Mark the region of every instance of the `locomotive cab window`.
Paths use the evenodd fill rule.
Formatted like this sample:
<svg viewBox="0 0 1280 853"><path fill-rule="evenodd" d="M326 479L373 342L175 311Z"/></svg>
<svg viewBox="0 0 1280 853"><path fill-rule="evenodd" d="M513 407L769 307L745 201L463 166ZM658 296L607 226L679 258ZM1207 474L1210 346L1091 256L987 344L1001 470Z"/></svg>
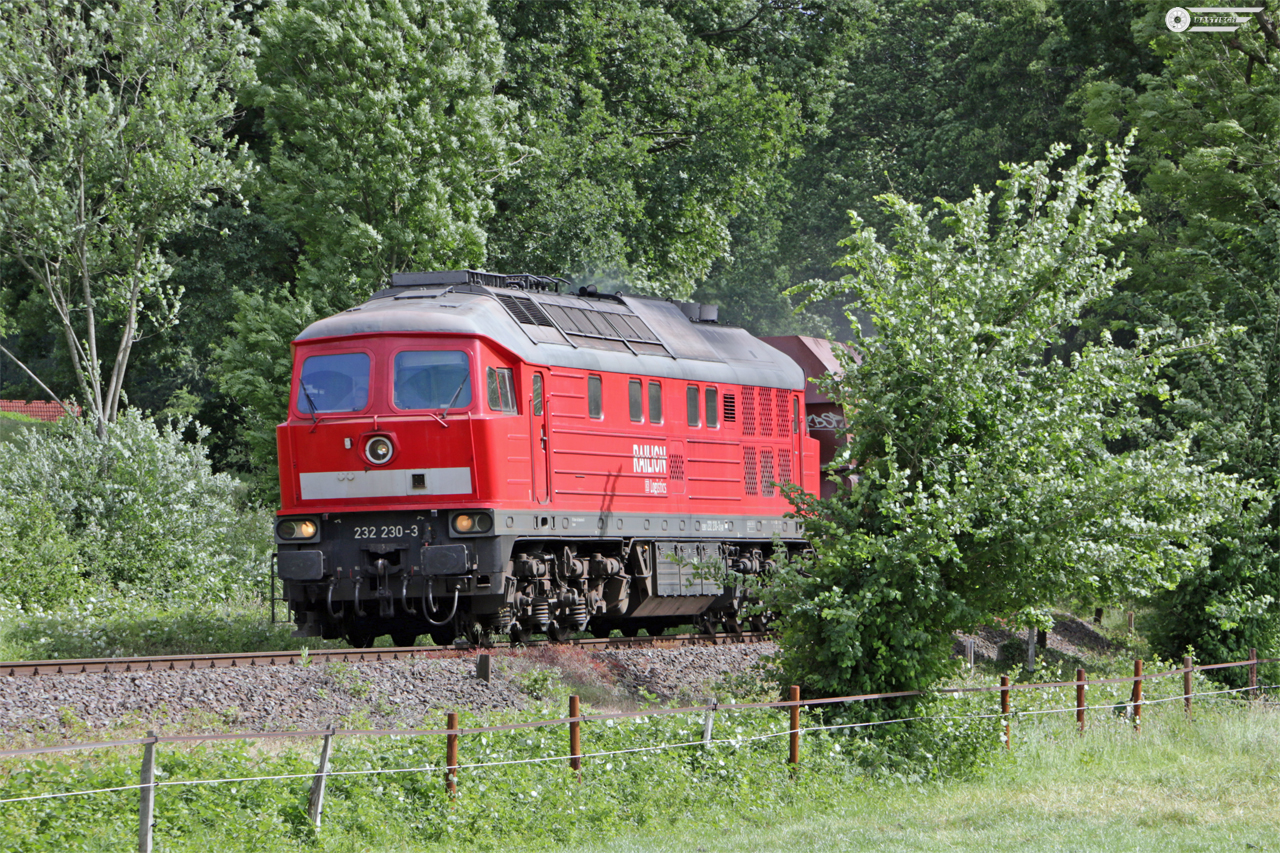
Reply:
<svg viewBox="0 0 1280 853"><path fill-rule="evenodd" d="M488 402L491 411L507 413L516 413L514 386L512 376L512 369L488 367L487 372Z"/></svg>
<svg viewBox="0 0 1280 853"><path fill-rule="evenodd" d="M650 381L648 385L649 405L649 415L650 423L657 425L663 423L662 406L662 390L660 382L654 381Z"/></svg>
<svg viewBox="0 0 1280 853"><path fill-rule="evenodd" d="M642 384L639 379L631 379L629 382L629 408L630 420L635 423L643 423L643 399Z"/></svg>
<svg viewBox="0 0 1280 853"><path fill-rule="evenodd" d="M466 353L459 351L403 351L394 357L393 402L396 409L409 410L465 408L471 404L472 396L469 358Z"/></svg>
<svg viewBox="0 0 1280 853"><path fill-rule="evenodd" d="M533 414L540 417L543 413L543 377L541 373L534 373L532 383L533 388L532 395Z"/></svg>
<svg viewBox="0 0 1280 853"><path fill-rule="evenodd" d="M713 387L707 387L705 390L705 396L706 426L713 429L718 427L718 415L719 411L718 398L718 389Z"/></svg>
<svg viewBox="0 0 1280 853"><path fill-rule="evenodd" d="M800 424L799 413L798 398L793 396L792 417L792 434L799 434L799 422Z"/></svg>
<svg viewBox="0 0 1280 853"><path fill-rule="evenodd" d="M346 353L310 356L303 362L296 403L298 410L305 414L332 412L355 412L364 410L368 403L370 376L370 358L365 352Z"/></svg>
<svg viewBox="0 0 1280 853"><path fill-rule="evenodd" d="M687 388L687 424L691 427L697 427L701 425L700 410L700 398L698 386L690 385Z"/></svg>
<svg viewBox="0 0 1280 853"><path fill-rule="evenodd" d="M603 417L602 394L602 381L600 376L591 374L588 378L588 412L590 418L599 419Z"/></svg>

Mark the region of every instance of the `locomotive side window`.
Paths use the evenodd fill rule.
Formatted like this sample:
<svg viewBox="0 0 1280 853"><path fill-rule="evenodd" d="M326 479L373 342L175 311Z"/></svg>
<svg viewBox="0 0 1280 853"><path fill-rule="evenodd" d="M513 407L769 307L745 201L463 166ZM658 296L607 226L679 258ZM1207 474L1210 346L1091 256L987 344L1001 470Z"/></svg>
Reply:
<svg viewBox="0 0 1280 853"><path fill-rule="evenodd" d="M792 429L792 434L799 434L799 417L798 398L793 396Z"/></svg>
<svg viewBox="0 0 1280 853"><path fill-rule="evenodd" d="M309 356L303 363L297 397L297 409L303 413L330 412L354 412L363 410L368 404L370 373L370 358L364 352Z"/></svg>
<svg viewBox="0 0 1280 853"><path fill-rule="evenodd" d="M662 392L660 382L654 381L650 381L648 386L649 398L649 418L651 424L661 424L663 421L662 408Z"/></svg>
<svg viewBox="0 0 1280 853"><path fill-rule="evenodd" d="M712 386L705 389L705 398L706 424L708 428L718 428L718 414L719 410L718 401L718 390Z"/></svg>
<svg viewBox="0 0 1280 853"><path fill-rule="evenodd" d="M540 417L543 413L543 378L541 373L535 373L533 376L533 414Z"/></svg>
<svg viewBox="0 0 1280 853"><path fill-rule="evenodd" d="M687 405L688 415L687 420L688 426L693 427L700 426L701 421L700 416L700 397L698 387L690 384L687 388Z"/></svg>
<svg viewBox="0 0 1280 853"><path fill-rule="evenodd" d="M490 411L509 413L516 413L514 386L511 368L498 368L488 367L487 372L488 400Z"/></svg>
<svg viewBox="0 0 1280 853"><path fill-rule="evenodd" d="M472 395L469 360L466 353L459 351L405 351L397 354L394 359L393 402L396 408L406 410L465 408L471 404Z"/></svg>
<svg viewBox="0 0 1280 853"><path fill-rule="evenodd" d="M600 376L596 375L588 375L588 412L590 418L597 419L603 418L602 395L602 381Z"/></svg>
<svg viewBox="0 0 1280 853"><path fill-rule="evenodd" d="M629 382L629 405L630 421L637 423L643 423L643 399L642 384L640 380L632 378Z"/></svg>

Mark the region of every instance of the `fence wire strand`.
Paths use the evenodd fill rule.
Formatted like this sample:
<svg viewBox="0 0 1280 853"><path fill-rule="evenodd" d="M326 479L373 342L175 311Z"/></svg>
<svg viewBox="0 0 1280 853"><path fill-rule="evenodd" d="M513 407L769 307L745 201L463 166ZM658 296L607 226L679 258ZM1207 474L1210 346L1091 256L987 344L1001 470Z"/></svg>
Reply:
<svg viewBox="0 0 1280 853"><path fill-rule="evenodd" d="M804 727L741 737L696 740L590 753L571 754L456 765L452 768L433 764L404 768L374 768L358 770L330 770L322 774L312 771L304 773L194 780L161 780L148 785L137 784L69 792L56 792L12 798L0 799L0 804L24 802L166 787L247 783L328 777L363 776L438 772L449 768L455 772L498 767L567 762L571 759L598 759L699 746L728 745L737 746L799 734L810 734L868 728L930 719L973 720L1038 716L1081 711L1106 711L1135 705L1131 700L1112 704L1072 706L1036 710L948 715L920 715L911 717ZM1250 687L1205 691L1144 700L1137 704L1152 705L1183 701L1187 698L1206 697L1276 689L1279 685L1259 685ZM714 709L723 712L741 707L725 704ZM1073 686L1079 682L1064 682L1053 686ZM486 727L484 731L502 730L507 727ZM687 713L700 713L705 709L689 709Z"/></svg>

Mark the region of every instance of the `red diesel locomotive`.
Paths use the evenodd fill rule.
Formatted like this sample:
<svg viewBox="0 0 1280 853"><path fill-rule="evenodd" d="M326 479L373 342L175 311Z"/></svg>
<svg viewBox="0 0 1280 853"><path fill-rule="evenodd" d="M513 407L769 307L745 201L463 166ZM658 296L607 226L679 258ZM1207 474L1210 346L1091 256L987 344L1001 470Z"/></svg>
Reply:
<svg viewBox="0 0 1280 853"><path fill-rule="evenodd" d="M815 494L819 487L819 448L805 428L805 374L789 357L741 329L717 325L713 308L634 296L560 292L567 281L457 270L401 275L362 305L310 325L296 340L289 418L277 428L282 506L276 523L277 571L300 636L342 637L359 647L386 633L400 646L427 632L438 643L486 632L524 640L537 631L559 640L578 630L655 633L680 623L738 630L747 592L710 578L692 565L714 563L748 577L765 569L777 543L793 553L808 546L778 484L791 482Z"/></svg>

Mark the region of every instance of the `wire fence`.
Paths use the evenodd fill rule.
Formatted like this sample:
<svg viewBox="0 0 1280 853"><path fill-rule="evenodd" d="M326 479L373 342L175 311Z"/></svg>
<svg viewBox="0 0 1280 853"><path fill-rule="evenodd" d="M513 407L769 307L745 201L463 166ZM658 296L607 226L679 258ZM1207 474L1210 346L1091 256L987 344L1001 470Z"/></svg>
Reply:
<svg viewBox="0 0 1280 853"><path fill-rule="evenodd" d="M1198 666L1185 657L1182 668L1144 674L1141 660L1135 661L1135 675L1089 680L1081 669L1073 681L1013 684L1004 676L999 686L946 688L940 693L953 696L1000 693L1001 711L958 714L928 714L890 719L800 726L800 709L925 695L918 690L801 700L798 687L791 687L791 699L772 702L709 704L625 712L580 714L576 695L570 698L569 717L476 727L459 727L456 714L449 714L446 728L368 729L331 729L160 736L45 746L0 751L0 759L142 745L143 757L139 783L101 788L46 793L0 799L0 805L132 791L139 791L139 851L151 853L155 791L162 788L312 779L307 815L315 827L320 827L326 781L333 777L443 772L449 794L456 797L456 780L461 772L518 765L565 763L579 771L582 761L689 748L753 743L789 737L788 764L799 764L801 735L857 730L923 720L1004 720L1004 747L1012 748L1010 721L1017 716L1033 717L1075 712L1082 733L1087 713L1122 710L1140 731L1142 707L1182 701L1190 715L1195 698L1247 694L1251 699L1280 685L1258 685L1257 667L1280 659L1259 659L1254 650L1249 660ZM155 777L156 745L227 741L323 738L319 768L305 773L157 781ZM446 741L446 763L406 767L333 770L327 765L335 737L443 737ZM586 723L704 713L704 736L691 740L585 753L580 750L580 727ZM460 737L547 728L569 727L570 751L564 754L461 764L457 754ZM788 710L789 726L761 734L724 738L712 737L715 714L761 709ZM1012 708L1012 695L1020 691L1076 688L1075 704L1017 711ZM1248 666L1248 684L1244 687L1193 691L1192 678L1196 673ZM1129 702L1090 705L1085 702L1087 688L1130 683ZM1143 697L1144 682L1183 675L1183 692L1158 698Z"/></svg>

